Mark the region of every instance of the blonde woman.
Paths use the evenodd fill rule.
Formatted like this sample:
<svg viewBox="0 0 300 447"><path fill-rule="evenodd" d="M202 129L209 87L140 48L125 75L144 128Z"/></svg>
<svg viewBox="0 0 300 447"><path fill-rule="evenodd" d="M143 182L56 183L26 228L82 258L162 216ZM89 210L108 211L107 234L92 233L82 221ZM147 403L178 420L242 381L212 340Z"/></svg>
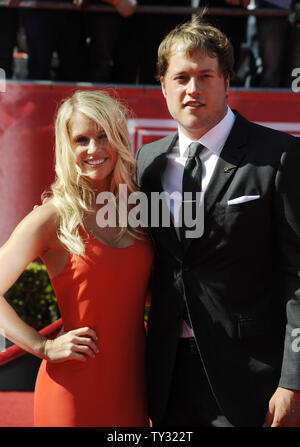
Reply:
<svg viewBox="0 0 300 447"><path fill-rule="evenodd" d="M27 351L43 359L38 375L35 389L34 426L148 426L146 398L144 360L145 338L143 318L147 286L153 260L152 246L142 233L130 226L100 227L96 219L99 206L96 199L98 194L105 191L114 193L116 209L119 201L118 188L120 184L126 185L128 193L135 191L132 179L135 169L135 162L131 152L125 113L121 105L104 92L96 91L79 91L63 102L58 111L55 128L56 134L56 181L51 187L51 198L24 218L0 251L0 290L3 295L31 261L39 256L46 265L59 305L65 332L53 340L46 339L20 319L4 298L0 296L0 327L5 330L6 337Z"/></svg>

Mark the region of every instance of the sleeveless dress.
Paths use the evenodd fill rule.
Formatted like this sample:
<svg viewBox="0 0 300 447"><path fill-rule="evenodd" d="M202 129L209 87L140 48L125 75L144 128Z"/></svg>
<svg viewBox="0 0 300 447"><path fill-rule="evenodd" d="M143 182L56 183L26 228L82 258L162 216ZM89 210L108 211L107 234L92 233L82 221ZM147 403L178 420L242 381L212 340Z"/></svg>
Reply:
<svg viewBox="0 0 300 447"><path fill-rule="evenodd" d="M84 362L73 360L57 363L42 361L36 381L34 399L34 427L104 427L149 426L147 409L144 354L145 348L144 308L148 282L153 262L153 251L150 242L145 240L136 240L127 248L113 248L99 241L89 232L85 253L86 258L69 254L66 264L61 273L51 281L58 303L65 331L87 326L95 330L98 340L99 353Z"/></svg>

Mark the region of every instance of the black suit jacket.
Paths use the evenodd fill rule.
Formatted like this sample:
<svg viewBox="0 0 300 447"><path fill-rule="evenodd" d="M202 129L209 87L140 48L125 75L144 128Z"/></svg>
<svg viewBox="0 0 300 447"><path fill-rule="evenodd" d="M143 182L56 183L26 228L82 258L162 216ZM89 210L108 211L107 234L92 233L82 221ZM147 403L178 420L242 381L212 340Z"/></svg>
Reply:
<svg viewBox="0 0 300 447"><path fill-rule="evenodd" d="M238 426L263 425L269 399L278 386L300 390L300 354L297 350L297 332L291 332L300 325L300 146L298 138L250 122L236 112L236 121L224 147L205 195L205 227L203 236L192 240L184 251L173 228L150 228L156 254L156 260L152 280L152 301L148 329L147 364L150 413L153 423L159 423L165 410L169 393L185 299L187 303L199 351L211 388L221 409L232 424ZM143 192L150 196L153 191L162 192L161 176L164 171L167 155L177 138L175 134L141 147L137 155L137 182ZM243 203L228 205L228 200L246 195L260 195L259 199Z"/></svg>

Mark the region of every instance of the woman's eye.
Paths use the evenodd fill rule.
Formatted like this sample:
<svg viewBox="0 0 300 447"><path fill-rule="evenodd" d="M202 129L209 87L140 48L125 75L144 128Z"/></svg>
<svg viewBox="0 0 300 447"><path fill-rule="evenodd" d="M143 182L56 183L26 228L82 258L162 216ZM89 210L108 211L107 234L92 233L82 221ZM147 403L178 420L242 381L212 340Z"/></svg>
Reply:
<svg viewBox="0 0 300 447"><path fill-rule="evenodd" d="M107 137L105 133L103 133L99 135L98 138L100 140L107 139Z"/></svg>
<svg viewBox="0 0 300 447"><path fill-rule="evenodd" d="M75 139L75 143L79 143L83 144L87 142L87 138L82 136L80 137L79 137Z"/></svg>

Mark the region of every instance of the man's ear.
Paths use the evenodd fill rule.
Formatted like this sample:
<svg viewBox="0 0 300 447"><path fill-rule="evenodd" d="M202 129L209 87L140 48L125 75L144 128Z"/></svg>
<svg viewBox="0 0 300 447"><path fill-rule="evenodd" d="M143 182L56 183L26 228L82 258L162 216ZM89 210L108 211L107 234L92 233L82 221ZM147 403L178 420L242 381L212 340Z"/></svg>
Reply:
<svg viewBox="0 0 300 447"><path fill-rule="evenodd" d="M162 90L162 92L165 98L166 98L167 95L166 94L165 86L164 77L162 76L160 76L160 82Z"/></svg>

